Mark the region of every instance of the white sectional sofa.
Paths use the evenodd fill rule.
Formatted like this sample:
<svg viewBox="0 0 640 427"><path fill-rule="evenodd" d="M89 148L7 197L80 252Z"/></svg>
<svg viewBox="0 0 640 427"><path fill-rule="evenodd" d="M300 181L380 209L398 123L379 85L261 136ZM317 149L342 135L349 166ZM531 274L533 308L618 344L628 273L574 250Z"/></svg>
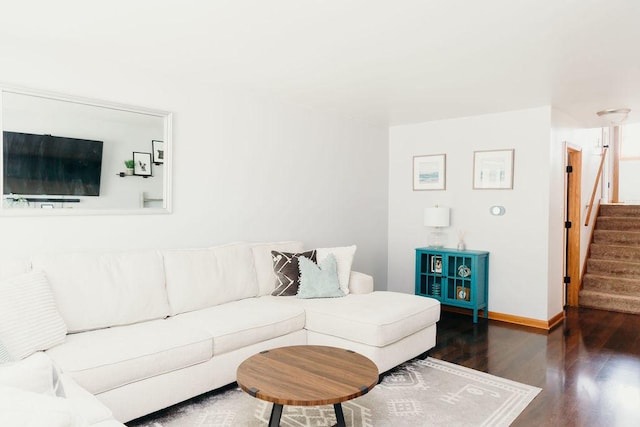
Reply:
<svg viewBox="0 0 640 427"><path fill-rule="evenodd" d="M236 368L246 358L260 351L280 346L310 344L338 346L356 351L373 359L381 373L430 349L435 345L436 325L440 315L440 303L433 299L391 292L374 292L372 276L350 270L350 264L338 263L339 274L348 274L348 295L341 298L303 299L271 296L275 282L270 251L301 252L303 248L301 241L253 244L239 243L203 249L34 255L26 259L0 260L0 278L33 270L43 271L52 290L58 310L66 326L67 334L62 342L46 350L45 354L53 361L63 376L93 395L108 408L118 422L125 422L236 381Z"/></svg>

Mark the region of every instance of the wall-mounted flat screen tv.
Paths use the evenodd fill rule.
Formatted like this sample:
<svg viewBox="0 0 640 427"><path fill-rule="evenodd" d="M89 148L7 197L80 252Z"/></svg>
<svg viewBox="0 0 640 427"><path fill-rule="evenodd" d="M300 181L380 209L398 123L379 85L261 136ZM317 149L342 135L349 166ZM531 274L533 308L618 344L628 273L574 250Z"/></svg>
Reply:
<svg viewBox="0 0 640 427"><path fill-rule="evenodd" d="M103 145L102 141L90 140L44 135L3 131L3 193L21 195L54 195L99 196L100 188Z"/></svg>

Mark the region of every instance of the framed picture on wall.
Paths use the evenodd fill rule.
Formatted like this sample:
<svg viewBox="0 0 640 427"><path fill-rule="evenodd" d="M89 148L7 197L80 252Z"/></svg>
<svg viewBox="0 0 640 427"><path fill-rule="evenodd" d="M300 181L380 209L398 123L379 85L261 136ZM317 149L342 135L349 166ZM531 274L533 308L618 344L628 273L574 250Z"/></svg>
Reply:
<svg viewBox="0 0 640 427"><path fill-rule="evenodd" d="M151 170L152 157L151 153L139 152L133 152L134 170L133 174L137 176L142 176L146 177L148 176L152 176L152 168Z"/></svg>
<svg viewBox="0 0 640 427"><path fill-rule="evenodd" d="M413 191L426 190L445 190L446 186L446 154L440 154L436 155L431 155L413 156Z"/></svg>
<svg viewBox="0 0 640 427"><path fill-rule="evenodd" d="M499 150L474 151L473 178L473 189L513 189L514 164L514 149Z"/></svg>
<svg viewBox="0 0 640 427"><path fill-rule="evenodd" d="M164 162L164 158L165 153L164 142L159 140L152 140L152 145L153 163L157 165L165 163Z"/></svg>

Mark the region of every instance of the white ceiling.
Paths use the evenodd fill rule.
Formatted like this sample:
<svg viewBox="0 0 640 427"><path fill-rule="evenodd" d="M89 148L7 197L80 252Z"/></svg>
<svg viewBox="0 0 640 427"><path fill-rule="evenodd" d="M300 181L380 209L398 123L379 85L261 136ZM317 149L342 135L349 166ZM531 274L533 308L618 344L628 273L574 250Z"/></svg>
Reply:
<svg viewBox="0 0 640 427"><path fill-rule="evenodd" d="M633 109L628 122L640 121L640 0L250 0L113 0L101 2L82 0L0 0L0 48L11 44L51 53L78 52L83 61L111 62L132 71L162 73L178 82L182 79L206 81L240 87L302 105L383 125L392 125L550 105L572 115L585 126L602 126L595 113L601 109L627 107Z"/></svg>

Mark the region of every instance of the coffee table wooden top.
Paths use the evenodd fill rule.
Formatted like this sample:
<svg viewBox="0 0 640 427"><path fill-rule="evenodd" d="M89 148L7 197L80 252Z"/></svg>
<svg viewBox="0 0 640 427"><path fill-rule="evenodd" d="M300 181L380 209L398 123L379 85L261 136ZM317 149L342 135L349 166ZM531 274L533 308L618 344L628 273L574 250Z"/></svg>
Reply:
<svg viewBox="0 0 640 427"><path fill-rule="evenodd" d="M254 397L281 405L306 406L337 404L364 395L377 384L379 376L377 366L368 358L352 351L333 347L304 345L277 348L259 353L245 360L237 369L237 382L243 390Z"/></svg>

